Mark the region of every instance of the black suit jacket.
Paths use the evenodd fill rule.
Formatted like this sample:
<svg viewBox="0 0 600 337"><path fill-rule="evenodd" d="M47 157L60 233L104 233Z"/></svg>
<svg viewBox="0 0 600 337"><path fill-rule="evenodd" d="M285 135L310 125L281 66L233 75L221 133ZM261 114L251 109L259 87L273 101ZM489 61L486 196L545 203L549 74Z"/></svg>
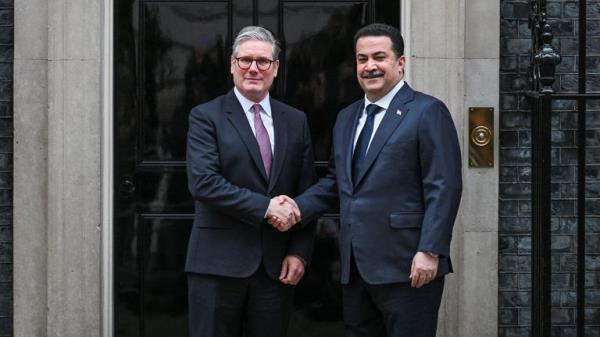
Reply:
<svg viewBox="0 0 600 337"><path fill-rule="evenodd" d="M288 232L279 232L266 222L264 218L271 197L283 194L293 196L298 195L314 182L313 152L307 120L304 113L274 99L270 101L273 119L275 144L271 176L267 179L256 139L239 102L232 89L228 94L193 108L190 114L187 147L187 164L188 186L195 202L195 217L189 241L185 271L233 277L247 277L254 273L262 261L268 274L276 280L279 276L282 260L288 254L298 255L306 261L310 260L315 229L298 227Z"/></svg>
<svg viewBox="0 0 600 337"><path fill-rule="evenodd" d="M356 182L352 181L352 164L353 142L359 117L363 110L364 98L345 108L339 113L333 132L333 150L327 176L296 199L304 219L310 219L340 203L340 229L341 283L348 283L350 272L350 257L353 253L357 267L365 281L371 284L383 284L409 281L412 260L417 251L435 252L441 255L437 275L444 275L452 270L449 253L453 226L459 205L462 188L460 149L456 131L449 112L444 104L435 98L413 90L405 83L393 99L368 149L363 169Z"/></svg>

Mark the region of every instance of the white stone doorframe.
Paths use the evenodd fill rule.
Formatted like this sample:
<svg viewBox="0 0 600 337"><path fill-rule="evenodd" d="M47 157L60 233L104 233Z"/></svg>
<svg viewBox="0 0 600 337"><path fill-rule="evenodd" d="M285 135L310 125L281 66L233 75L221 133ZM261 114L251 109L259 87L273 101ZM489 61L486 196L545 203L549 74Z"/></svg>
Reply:
<svg viewBox="0 0 600 337"><path fill-rule="evenodd" d="M498 270L498 183L499 161L498 152L499 64L499 40L500 10L498 0L424 0L414 1L404 0L402 4L402 28L405 39L408 71L407 80L413 87L442 99L450 110L458 131L463 157L463 194L459 214L455 225L452 251L455 273L448 276L439 321L438 336L497 336ZM496 145L494 150L495 162L492 169L476 169L468 167L468 107L493 107L495 111L494 141Z"/></svg>
<svg viewBox="0 0 600 337"><path fill-rule="evenodd" d="M14 224L13 229L14 297L14 337L97 337L110 335L112 305L109 282L111 278L111 240L112 156L111 151L112 119L112 0L23 0L14 2L15 27L14 34Z"/></svg>

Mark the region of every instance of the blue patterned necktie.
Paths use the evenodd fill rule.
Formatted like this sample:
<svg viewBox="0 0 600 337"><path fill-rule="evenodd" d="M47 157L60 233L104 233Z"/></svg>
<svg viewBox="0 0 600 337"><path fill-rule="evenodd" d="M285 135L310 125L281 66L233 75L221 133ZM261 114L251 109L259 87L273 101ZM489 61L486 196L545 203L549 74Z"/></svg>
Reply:
<svg viewBox="0 0 600 337"><path fill-rule="evenodd" d="M379 112L380 108L377 104L369 104L366 109L367 114L367 118L363 128L360 134L355 147L352 159L352 175L353 183L356 183L360 172L362 171L369 143L373 132L374 122L374 117L377 112Z"/></svg>

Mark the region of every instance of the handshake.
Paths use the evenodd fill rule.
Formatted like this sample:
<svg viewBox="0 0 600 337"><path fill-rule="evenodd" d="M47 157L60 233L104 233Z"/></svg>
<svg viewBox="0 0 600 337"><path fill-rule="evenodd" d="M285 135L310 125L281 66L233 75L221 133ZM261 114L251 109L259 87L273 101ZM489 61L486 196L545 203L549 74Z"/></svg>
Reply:
<svg viewBox="0 0 600 337"><path fill-rule="evenodd" d="M271 199L266 216L268 223L281 232L285 232L301 220L300 210L294 200L289 197L284 195L280 195Z"/></svg>

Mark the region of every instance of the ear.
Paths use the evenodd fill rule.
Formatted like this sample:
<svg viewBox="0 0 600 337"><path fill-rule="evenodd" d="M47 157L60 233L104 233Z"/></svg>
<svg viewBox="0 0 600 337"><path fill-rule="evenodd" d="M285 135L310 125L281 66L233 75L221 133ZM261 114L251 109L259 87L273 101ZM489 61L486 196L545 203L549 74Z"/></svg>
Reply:
<svg viewBox="0 0 600 337"><path fill-rule="evenodd" d="M397 64L399 71L399 72L401 75L402 78L404 75L404 69L406 60L404 55L402 55L396 60Z"/></svg>
<svg viewBox="0 0 600 337"><path fill-rule="evenodd" d="M277 77L279 65L279 61L278 59L274 61L272 66L274 67L274 77Z"/></svg>
<svg viewBox="0 0 600 337"><path fill-rule="evenodd" d="M233 76L235 69L235 58L232 56L230 60L230 72Z"/></svg>
<svg viewBox="0 0 600 337"><path fill-rule="evenodd" d="M398 67L402 69L403 71L405 64L406 60L404 55L402 55L397 59L398 65Z"/></svg>

